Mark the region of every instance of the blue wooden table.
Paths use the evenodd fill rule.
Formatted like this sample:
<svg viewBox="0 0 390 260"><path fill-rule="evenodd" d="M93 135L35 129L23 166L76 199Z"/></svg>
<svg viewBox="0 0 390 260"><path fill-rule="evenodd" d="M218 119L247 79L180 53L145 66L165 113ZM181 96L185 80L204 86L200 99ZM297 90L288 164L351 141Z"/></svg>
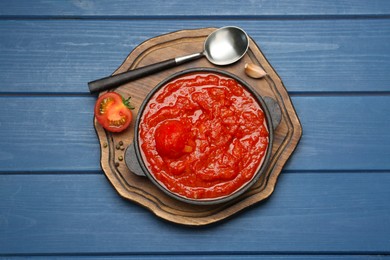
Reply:
<svg viewBox="0 0 390 260"><path fill-rule="evenodd" d="M162 1L158 0L112 1L28 1L0 1L0 198L0 258L9 259L30 257L34 259L213 259L380 259L389 257L390 251L390 1L383 0L349 1L345 0L251 1ZM303 134L300 144L280 175L275 191L269 199L214 225L194 228L169 223L158 218L146 209L120 197L107 180L100 166L100 149L93 125L93 108L96 98L88 93L87 82L111 74L137 45L152 37L183 29L227 26L241 26L257 43L285 84L302 124Z"/></svg>

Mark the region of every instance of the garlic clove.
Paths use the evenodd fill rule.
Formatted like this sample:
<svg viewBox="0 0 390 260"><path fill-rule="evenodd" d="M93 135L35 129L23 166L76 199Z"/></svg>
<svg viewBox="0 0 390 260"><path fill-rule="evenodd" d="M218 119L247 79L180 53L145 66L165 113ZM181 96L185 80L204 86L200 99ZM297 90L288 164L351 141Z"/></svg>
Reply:
<svg viewBox="0 0 390 260"><path fill-rule="evenodd" d="M245 73L250 77L259 79L260 78L261 78L268 74L259 66L255 64L251 63L246 63L245 66Z"/></svg>

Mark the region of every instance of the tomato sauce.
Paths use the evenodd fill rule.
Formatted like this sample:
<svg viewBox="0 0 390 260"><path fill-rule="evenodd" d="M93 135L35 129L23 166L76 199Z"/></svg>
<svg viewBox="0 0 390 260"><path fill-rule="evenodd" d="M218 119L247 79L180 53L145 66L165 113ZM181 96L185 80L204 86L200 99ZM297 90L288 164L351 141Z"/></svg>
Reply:
<svg viewBox="0 0 390 260"><path fill-rule="evenodd" d="M268 146L269 136L267 125L263 111L252 95L234 79L209 72L186 75L169 82L157 91L152 97L146 106L140 121L139 130L139 142L143 158L147 167L156 180L170 191L180 196L192 199L211 199L220 198L231 194L238 190L252 179L262 163Z"/></svg>

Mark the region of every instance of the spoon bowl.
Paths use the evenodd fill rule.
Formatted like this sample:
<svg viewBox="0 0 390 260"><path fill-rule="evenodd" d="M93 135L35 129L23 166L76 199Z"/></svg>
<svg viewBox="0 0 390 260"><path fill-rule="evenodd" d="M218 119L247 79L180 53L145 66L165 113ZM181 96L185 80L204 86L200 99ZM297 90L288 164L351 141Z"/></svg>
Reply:
<svg viewBox="0 0 390 260"><path fill-rule="evenodd" d="M110 89L139 78L174 67L178 65L204 57L206 57L212 64L220 66L227 65L234 63L241 59L246 53L249 47L249 41L248 36L245 31L238 27L232 26L226 26L218 29L211 33L206 39L204 43L204 48L203 52L192 54L163 61L143 67L93 81L88 83L90 93L96 93Z"/></svg>
<svg viewBox="0 0 390 260"><path fill-rule="evenodd" d="M205 41L204 46L204 53L207 59L212 63L216 65L228 65L234 63L243 57L246 53L249 47L249 42L247 34L241 28L237 27L229 26L231 27L223 27L215 31L209 35Z"/></svg>

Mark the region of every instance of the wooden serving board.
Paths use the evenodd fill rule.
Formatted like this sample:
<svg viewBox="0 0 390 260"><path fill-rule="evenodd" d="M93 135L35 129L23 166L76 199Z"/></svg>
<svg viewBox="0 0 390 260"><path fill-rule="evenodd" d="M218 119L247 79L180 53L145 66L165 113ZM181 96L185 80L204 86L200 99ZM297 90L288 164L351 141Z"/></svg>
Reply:
<svg viewBox="0 0 390 260"><path fill-rule="evenodd" d="M248 52L239 62L228 66L218 67L234 74L250 84L260 95L273 97L278 103L281 109L282 117L281 123L274 132L274 140L271 159L267 170L253 187L235 200L222 204L208 206L192 205L176 200L164 194L145 177L133 174L127 167L124 161L125 148L132 143L134 135L134 119L128 130L121 133L110 133L106 131L95 121L94 125L101 145L101 165L105 174L113 186L120 195L151 210L155 215L171 222L187 225L197 226L209 224L222 220L246 208L267 198L273 193L279 174L296 147L302 134L302 128L290 98L280 78L266 59L254 41L251 38ZM115 74L161 61L167 59L203 51L203 44L206 38L215 28L198 29L179 31L159 36L146 41L134 49L119 68L113 73ZM132 104L137 108L132 112L135 118L142 102L151 89L168 76L185 69L199 67L217 67L203 58L126 84L113 90L126 97L131 96ZM245 74L243 66L247 63L254 63L260 65L267 72L267 76L261 79L252 79ZM122 141L123 145L117 145Z"/></svg>

